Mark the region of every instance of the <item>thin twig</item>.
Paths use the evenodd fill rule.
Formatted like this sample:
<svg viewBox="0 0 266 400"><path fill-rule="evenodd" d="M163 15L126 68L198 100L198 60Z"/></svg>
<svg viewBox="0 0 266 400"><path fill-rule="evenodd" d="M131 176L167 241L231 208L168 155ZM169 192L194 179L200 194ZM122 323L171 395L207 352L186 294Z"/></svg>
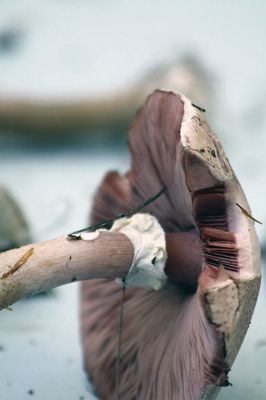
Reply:
<svg viewBox="0 0 266 400"><path fill-rule="evenodd" d="M120 367L121 355L122 337L123 325L124 305L126 286L126 280L124 277L122 280L122 294L121 298L120 315L119 323L118 338L117 356L116 359L116 373L115 382L116 400L119 400L120 392Z"/></svg>
<svg viewBox="0 0 266 400"><path fill-rule="evenodd" d="M197 109L202 112L206 112L206 109L203 108L199 106L194 103L191 103L191 105Z"/></svg>
<svg viewBox="0 0 266 400"><path fill-rule="evenodd" d="M96 231L97 229L104 228L110 228L115 221L124 218L128 218L132 216L134 214L138 212L151 203L161 196L166 190L166 187L163 187L158 193L146 200L136 207L132 209L127 212L122 213L113 218L85 228L75 231L67 235L68 239L73 240L78 240L82 238L80 236L76 236L85 231L90 232Z"/></svg>
<svg viewBox="0 0 266 400"><path fill-rule="evenodd" d="M241 210L245 216L249 218L255 222L259 224L263 225L263 223L255 218L245 209L239 204L237 203L235 203Z"/></svg>

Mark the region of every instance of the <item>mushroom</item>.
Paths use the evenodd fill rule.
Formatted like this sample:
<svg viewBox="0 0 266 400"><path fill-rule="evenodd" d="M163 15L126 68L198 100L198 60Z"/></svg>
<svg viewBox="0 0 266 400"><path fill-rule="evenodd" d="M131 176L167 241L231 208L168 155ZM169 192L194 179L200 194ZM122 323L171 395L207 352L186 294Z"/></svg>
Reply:
<svg viewBox="0 0 266 400"><path fill-rule="evenodd" d="M30 242L30 236L29 227L24 215L17 201L9 191L4 187L0 185L0 252Z"/></svg>
<svg viewBox="0 0 266 400"><path fill-rule="evenodd" d="M4 132L19 133L23 132L34 136L62 134L66 137L69 134L99 130L113 133L124 132L138 107L142 104L148 94L160 85L169 88L181 88L184 93L199 101L210 103L210 99L213 98L213 80L210 74L197 58L188 54L180 57L162 61L156 67L149 70L138 80L134 84L104 96L94 96L89 92L87 98L67 101L54 101L34 100L23 98L16 98L12 96L4 96L0 94L0 129Z"/></svg>
<svg viewBox="0 0 266 400"><path fill-rule="evenodd" d="M147 100L143 108L138 111L131 128L129 143L132 159L132 168L124 177L115 172L108 173L96 194L92 215L93 223L116 216L120 212L127 211L165 186L166 190L162 196L148 206L145 211L155 216L165 231L168 259L165 270L168 276L167 285L159 291L142 288L127 288L125 295L120 367L120 398L130 400L172 399L187 400L214 399L221 386L229 385L228 374L249 326L260 286L259 246L250 210L246 198L217 137L208 126L202 109L178 93L157 90ZM101 400L115 399L115 366L116 362L121 291L120 286L112 279L82 282L81 297L81 311L82 337L85 368Z"/></svg>

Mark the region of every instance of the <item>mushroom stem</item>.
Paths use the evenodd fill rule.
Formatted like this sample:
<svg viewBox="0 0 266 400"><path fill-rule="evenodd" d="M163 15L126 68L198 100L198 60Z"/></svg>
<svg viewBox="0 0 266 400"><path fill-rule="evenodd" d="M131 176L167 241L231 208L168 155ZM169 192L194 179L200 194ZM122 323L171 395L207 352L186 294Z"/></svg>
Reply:
<svg viewBox="0 0 266 400"><path fill-rule="evenodd" d="M134 248L127 236L121 233L113 232L88 233L88 239L84 240L69 240L65 237L61 237L51 240L39 243L32 244L4 252L0 254L0 309L5 308L19 300L40 292L48 290L61 285L67 284L71 282L99 278L120 278L126 276L133 261L134 252Z"/></svg>

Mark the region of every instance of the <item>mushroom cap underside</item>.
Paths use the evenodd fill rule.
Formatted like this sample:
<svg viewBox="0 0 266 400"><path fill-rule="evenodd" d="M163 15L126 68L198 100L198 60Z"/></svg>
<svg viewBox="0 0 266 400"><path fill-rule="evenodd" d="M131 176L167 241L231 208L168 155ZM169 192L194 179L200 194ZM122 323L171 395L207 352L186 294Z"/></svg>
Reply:
<svg viewBox="0 0 266 400"><path fill-rule="evenodd" d="M137 114L131 127L129 145L132 157L132 168L124 177L113 171L107 174L95 197L92 219L93 224L113 217L120 213L127 211L165 187L165 193L143 210L156 216L167 234L168 248L168 262L166 269L170 282L159 292L131 287L126 290L122 345L120 391L121 399L196 400L204 398L215 398L219 387L228 384L227 374L240 347L250 322L257 297L260 283L258 242L254 228L254 222L243 213L236 203L249 212L247 201L217 137L210 129L201 111L182 95L158 90L152 94ZM115 397L115 367L117 348L121 290L117 282L106 280L83 282L81 297L81 314L84 363L99 396L103 400Z"/></svg>

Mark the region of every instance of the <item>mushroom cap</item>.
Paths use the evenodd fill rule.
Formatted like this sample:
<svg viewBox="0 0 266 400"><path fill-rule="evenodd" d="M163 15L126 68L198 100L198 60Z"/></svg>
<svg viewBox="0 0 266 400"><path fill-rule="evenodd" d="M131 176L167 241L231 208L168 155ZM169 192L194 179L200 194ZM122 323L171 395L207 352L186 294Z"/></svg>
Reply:
<svg viewBox="0 0 266 400"><path fill-rule="evenodd" d="M131 127L129 145L132 157L132 168L124 177L112 171L104 179L96 195L92 215L92 223L110 218L135 206L166 186L166 192L144 210L157 217L165 232L168 245L168 284L159 292L137 288L127 288L125 296L121 364L120 393L122 399L132 400L173 399L187 400L212 399L216 397L220 386L228 385L228 373L240 347L250 322L260 285L259 247L253 220L247 216L250 211L246 198L217 137L210 129L201 110L180 94L157 90L147 100L144 106L138 112ZM86 281L82 284L81 303L82 338L85 368L91 379L100 398L104 400L115 397L115 367L117 350L121 289L116 282L108 280Z"/></svg>

